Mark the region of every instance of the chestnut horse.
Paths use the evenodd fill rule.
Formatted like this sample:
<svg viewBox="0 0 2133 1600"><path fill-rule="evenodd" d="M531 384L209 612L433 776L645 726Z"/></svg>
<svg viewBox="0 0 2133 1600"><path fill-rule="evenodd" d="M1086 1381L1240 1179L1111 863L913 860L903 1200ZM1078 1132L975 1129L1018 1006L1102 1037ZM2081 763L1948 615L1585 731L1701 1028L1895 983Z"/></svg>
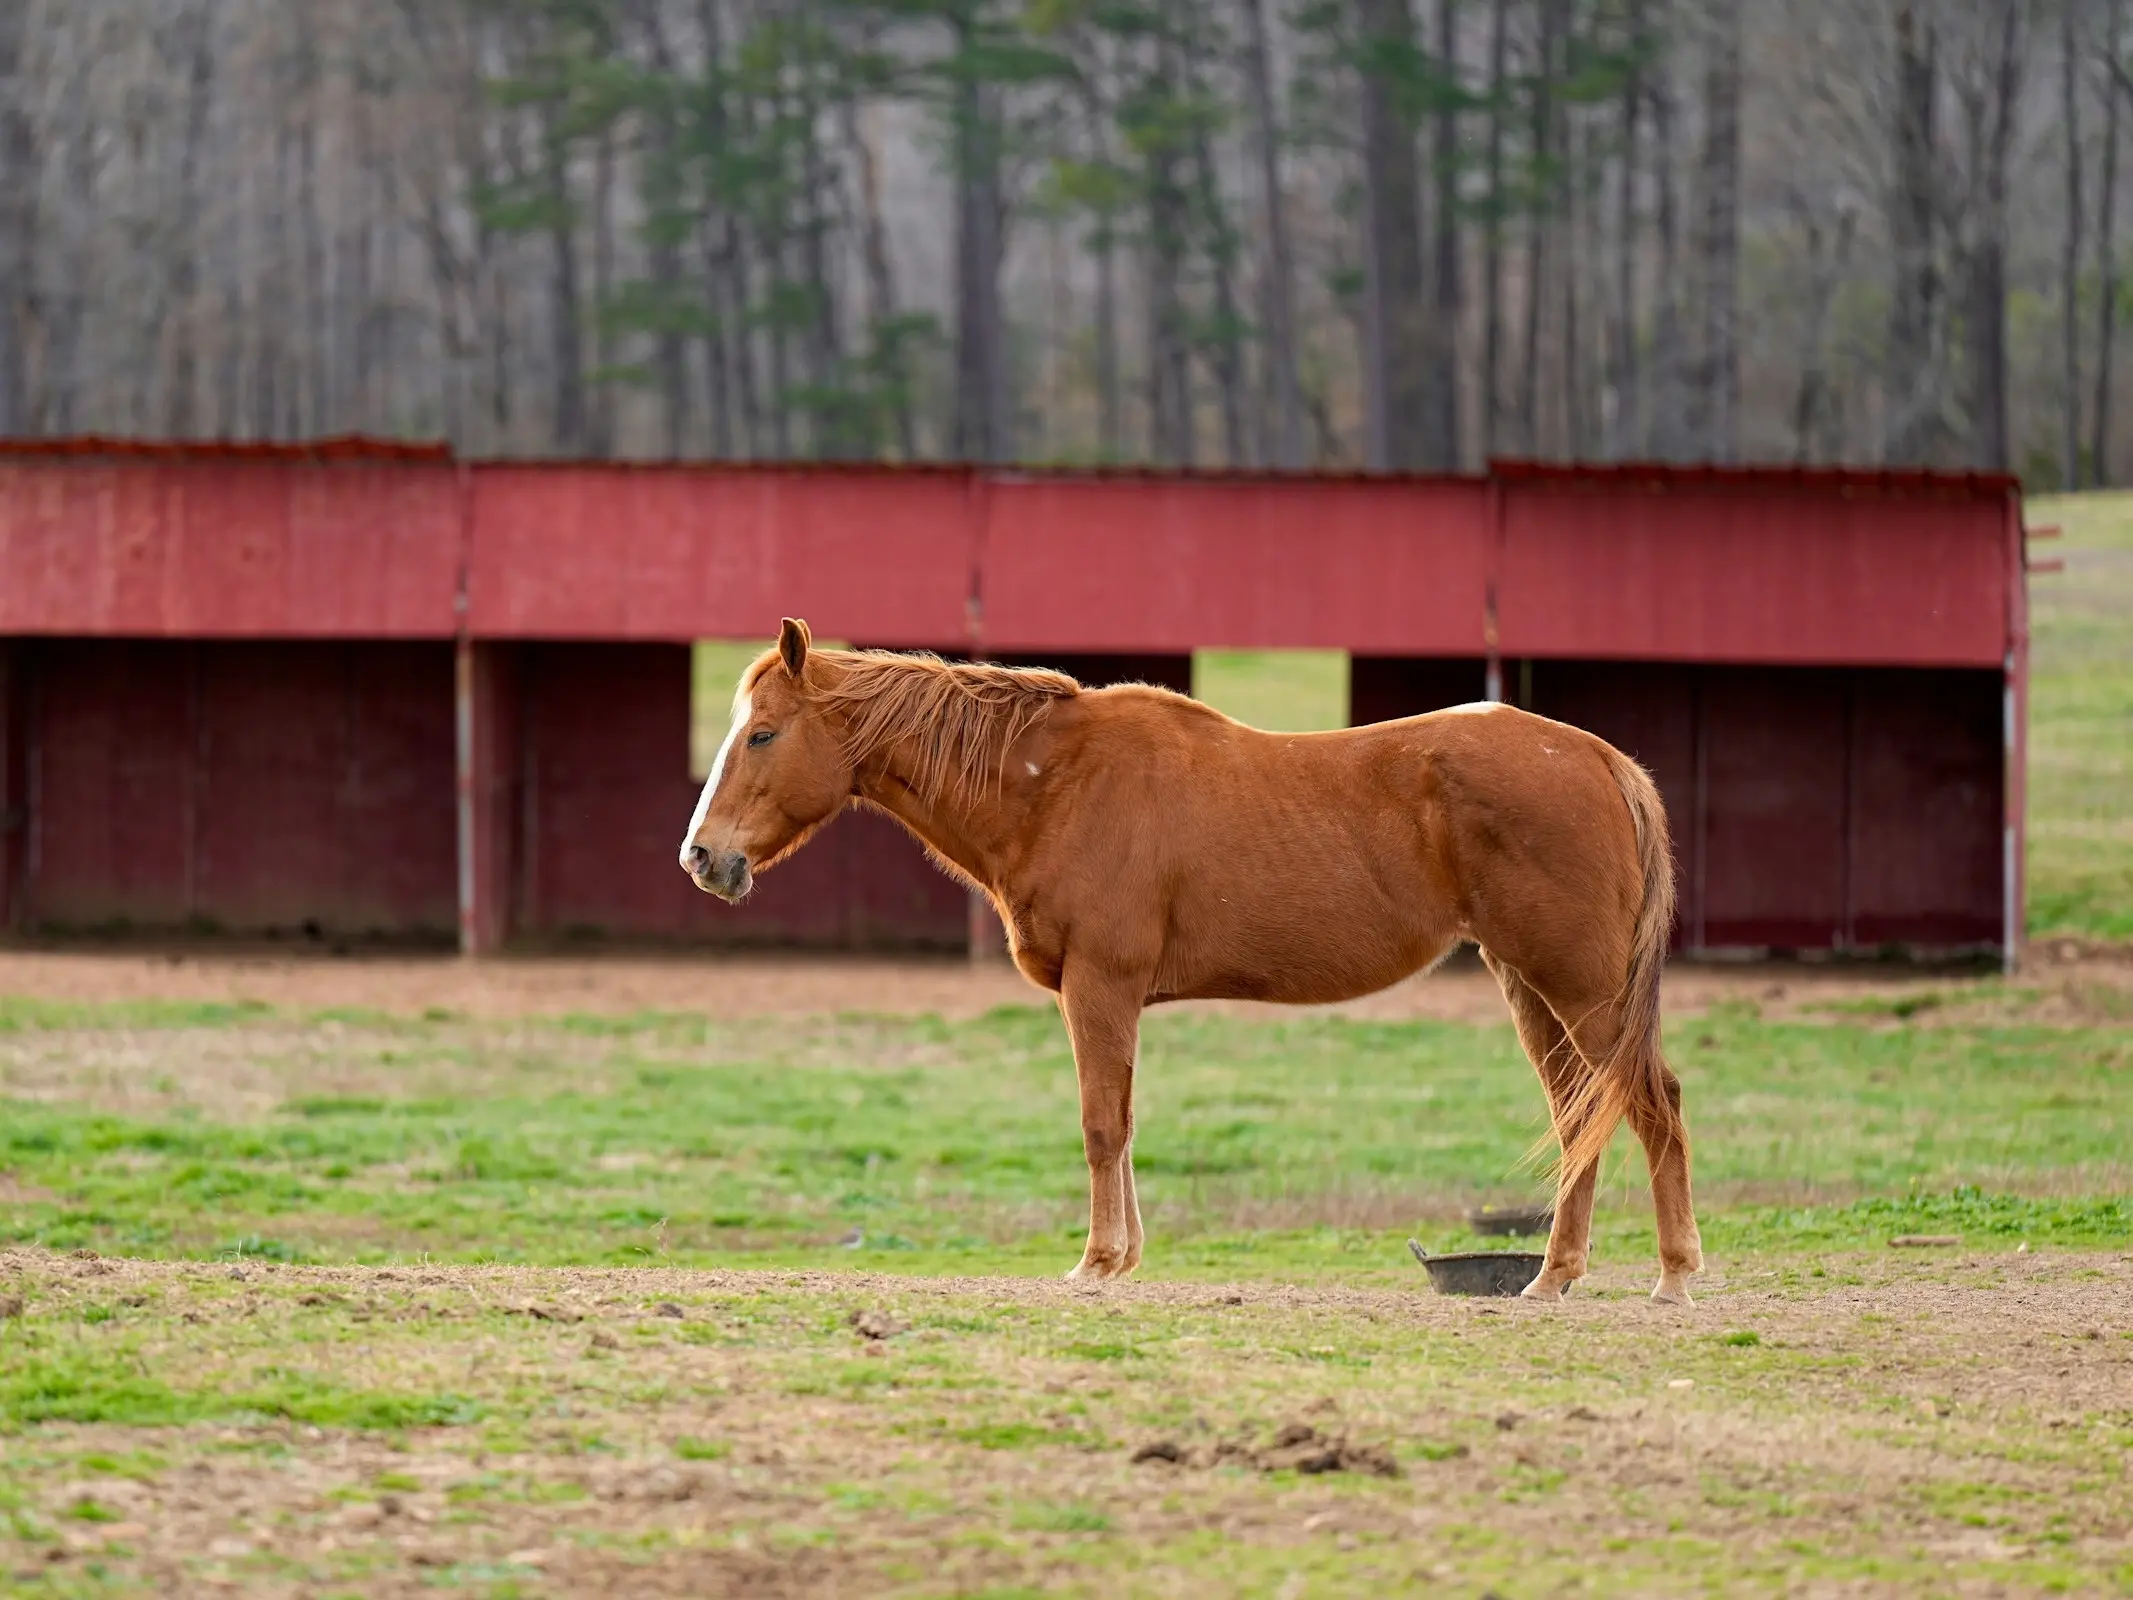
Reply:
<svg viewBox="0 0 2133 1600"><path fill-rule="evenodd" d="M1059 672L945 663L933 657L814 649L804 622L785 620L779 642L742 675L731 721L679 853L698 886L731 902L853 801L894 817L951 873L985 892L1001 914L1019 970L1058 997L1076 1058L1090 1198L1088 1243L1072 1277L1109 1277L1134 1270L1144 1245L1131 1161L1139 1013L1149 1004L1197 997L1322 1004L1372 993L1437 963L1463 939L1478 943L1545 1087L1561 1152L1556 1209L1543 1268L1524 1293L1553 1300L1585 1272L1597 1169L1617 1125L1626 1116L1647 1152L1662 1268L1654 1299L1687 1304L1687 1277L1702 1268L1678 1080L1660 1054L1659 988L1674 899L1666 817L1654 784L1636 762L1589 733L1499 703L1478 704L1332 733L1259 732L1171 691L1136 684L1089 691Z"/></svg>

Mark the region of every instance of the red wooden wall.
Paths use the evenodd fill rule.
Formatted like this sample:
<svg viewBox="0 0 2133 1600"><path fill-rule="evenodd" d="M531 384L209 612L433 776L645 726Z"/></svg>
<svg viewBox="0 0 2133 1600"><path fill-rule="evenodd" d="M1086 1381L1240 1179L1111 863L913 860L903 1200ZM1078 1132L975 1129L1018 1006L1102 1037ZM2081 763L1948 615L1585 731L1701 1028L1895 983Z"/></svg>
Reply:
<svg viewBox="0 0 2133 1600"><path fill-rule="evenodd" d="M589 935L830 946L961 943L965 896L880 818L843 819L734 911L695 892L672 863L689 808L687 640L769 635L781 614L805 615L822 636L1059 666L1093 683L1133 678L1188 688L1193 647L1335 647L1351 651L1353 716L1373 721L1495 693L1592 728L1645 759L1668 797L1683 874L1682 942L1697 946L1993 942L2006 926L2026 655L2019 514L2008 480L1917 475L1497 466L1487 478L1402 480L857 468L457 464L440 452L348 442L304 449L131 448L87 442L61 451L0 449L0 915L15 925L126 922L423 934L459 926L468 947Z"/></svg>
<svg viewBox="0 0 2133 1600"><path fill-rule="evenodd" d="M207 449L80 458L45 454L0 459L0 635L449 638L456 628L464 501L458 470L438 454L382 448L380 455L320 459L292 452Z"/></svg>

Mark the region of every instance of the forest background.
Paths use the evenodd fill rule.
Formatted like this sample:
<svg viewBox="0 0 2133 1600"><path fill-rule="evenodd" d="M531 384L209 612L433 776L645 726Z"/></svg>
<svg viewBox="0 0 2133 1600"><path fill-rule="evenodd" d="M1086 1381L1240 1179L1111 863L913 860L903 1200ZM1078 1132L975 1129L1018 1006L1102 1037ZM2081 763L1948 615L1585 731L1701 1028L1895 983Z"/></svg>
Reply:
<svg viewBox="0 0 2133 1600"><path fill-rule="evenodd" d="M351 431L446 438L473 454L641 457L933 459L1394 470L1472 469L1493 455L2011 468L2036 488L2105 484L2133 470L2121 344L2129 291L2121 273L2132 83L2120 0L855 0L14 0L0 7L0 434L292 439Z"/></svg>

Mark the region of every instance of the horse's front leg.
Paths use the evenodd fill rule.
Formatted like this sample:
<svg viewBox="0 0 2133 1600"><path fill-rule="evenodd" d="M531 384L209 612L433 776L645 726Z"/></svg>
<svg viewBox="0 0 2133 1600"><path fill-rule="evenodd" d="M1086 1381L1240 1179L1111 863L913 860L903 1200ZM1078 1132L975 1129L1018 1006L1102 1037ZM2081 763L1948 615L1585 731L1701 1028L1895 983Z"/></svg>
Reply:
<svg viewBox="0 0 2133 1600"><path fill-rule="evenodd" d="M1133 1073L1144 984L1094 981L1071 974L1061 990L1061 1004L1075 1055L1085 1153L1089 1173L1090 1215L1088 1239L1080 1263L1067 1275L1071 1278L1109 1278L1133 1271L1141 1258L1142 1232L1131 1168Z"/></svg>
<svg viewBox="0 0 2133 1600"><path fill-rule="evenodd" d="M1121 1175L1123 1191L1123 1206L1127 1230L1127 1252L1123 1271L1129 1273L1137 1268L1143 1258L1144 1230L1138 1205L1133 1162L1132 1140L1130 1136L1121 1163Z"/></svg>

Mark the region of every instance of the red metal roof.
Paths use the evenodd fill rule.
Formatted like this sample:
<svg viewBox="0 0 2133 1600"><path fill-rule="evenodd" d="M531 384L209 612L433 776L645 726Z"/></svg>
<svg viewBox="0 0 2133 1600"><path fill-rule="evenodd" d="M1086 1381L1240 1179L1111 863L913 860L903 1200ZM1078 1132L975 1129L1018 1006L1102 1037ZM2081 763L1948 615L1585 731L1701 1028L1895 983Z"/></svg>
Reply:
<svg viewBox="0 0 2133 1600"><path fill-rule="evenodd" d="M782 615L805 615L828 635L890 645L971 646L1006 652L1318 646L1389 655L1478 655L1490 638L1517 657L1996 665L2008 646L2013 478L1992 474L1497 461L1489 478L824 464L457 462L446 446L356 438L297 445L79 440L0 442L0 633L48 635L565 638L658 641L761 636Z"/></svg>
<svg viewBox="0 0 2133 1600"><path fill-rule="evenodd" d="M172 461L242 461L309 463L335 461L449 462L455 458L449 443L438 441L400 441L360 435L333 436L298 442L145 440L96 435L78 435L53 438L0 438L0 456L88 458L107 457Z"/></svg>
<svg viewBox="0 0 2133 1600"><path fill-rule="evenodd" d="M1217 485L1356 483L1370 484L1479 486L1488 480L1480 473L1369 472L1361 470L1290 470L1266 467L1170 466L1151 464L994 464L936 461L898 462L862 460L647 458L586 459L563 457L480 457L465 460L470 467L521 470L578 470L798 475L827 477L883 474L912 477L950 477L974 482L1009 483L1093 481L1141 483L1208 483Z"/></svg>
<svg viewBox="0 0 2133 1600"><path fill-rule="evenodd" d="M826 476L879 474L982 477L998 481L1112 480L1232 483L1279 482L1471 484L1488 480L1696 488L1790 489L1901 495L1997 497L2020 486L2013 474L1943 470L1751 465L1685 464L1652 461L1559 462L1494 457L1484 473L1423 473L1123 464L1008 464L805 460L514 458L468 458L468 464L521 469L795 473ZM295 442L137 439L92 434L47 438L0 438L0 456L123 457L169 460L300 462L355 460L442 462L458 459L448 442L402 440L351 434Z"/></svg>
<svg viewBox="0 0 2133 1600"><path fill-rule="evenodd" d="M1739 489L1766 492L1782 489L1921 498L1998 498L2020 487L2020 480L2012 474L1961 471L1761 465L1682 464L1646 461L1562 463L1515 459L1492 459L1487 475L1503 482L1589 484L1595 487L1641 486L1656 489Z"/></svg>

